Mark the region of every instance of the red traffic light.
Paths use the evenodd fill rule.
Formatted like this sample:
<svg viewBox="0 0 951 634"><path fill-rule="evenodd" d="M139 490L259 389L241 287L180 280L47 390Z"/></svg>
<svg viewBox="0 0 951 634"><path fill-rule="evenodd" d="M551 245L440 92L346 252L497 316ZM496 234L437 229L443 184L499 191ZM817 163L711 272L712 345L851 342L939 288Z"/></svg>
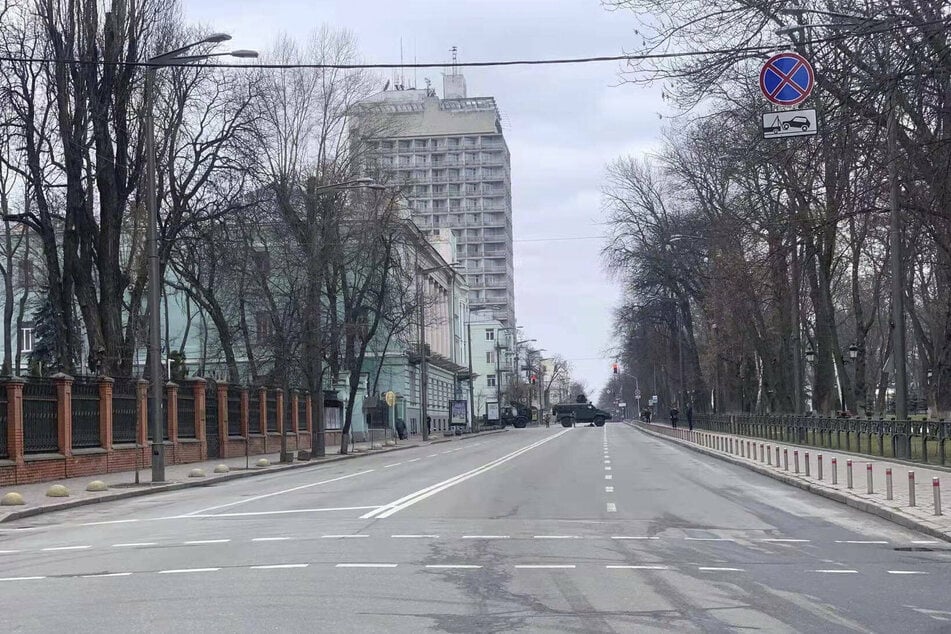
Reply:
<svg viewBox="0 0 951 634"><path fill-rule="evenodd" d="M532 374L530 378L531 384L536 384L537 379L536 375Z"/></svg>
<svg viewBox="0 0 951 634"><path fill-rule="evenodd" d="M619 367L617 363L613 363L613 374L619 374Z"/></svg>

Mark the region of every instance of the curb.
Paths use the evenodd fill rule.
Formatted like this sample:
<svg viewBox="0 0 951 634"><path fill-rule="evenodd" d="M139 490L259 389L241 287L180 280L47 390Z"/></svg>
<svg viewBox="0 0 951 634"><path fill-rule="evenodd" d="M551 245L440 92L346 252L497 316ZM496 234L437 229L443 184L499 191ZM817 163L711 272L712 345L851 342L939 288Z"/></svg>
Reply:
<svg viewBox="0 0 951 634"><path fill-rule="evenodd" d="M356 454L336 455L326 456L317 460L296 462L292 464L277 463L271 467L258 470L237 471L224 474L205 480L176 482L138 489L115 492L100 496L73 500L9 512L5 515L0 515L0 524L38 515L96 504L191 488L212 486L223 482L298 469L318 467L325 464L419 447L428 446L421 444L412 444L380 449ZM430 441L429 445L440 443L449 442L504 432L509 430L503 429L472 434L459 438L450 437L444 440Z"/></svg>
<svg viewBox="0 0 951 634"><path fill-rule="evenodd" d="M816 486L800 479L741 460L727 454L722 454L708 448L700 446L631 424L624 423L636 430L654 437L672 442L690 450L725 461L806 491L846 505L852 508L877 516L906 528L912 529L947 542L951 542L951 534L947 533L890 509L881 507L867 501L851 497L838 491Z"/></svg>
<svg viewBox="0 0 951 634"><path fill-rule="evenodd" d="M507 429L501 429L497 430L492 430L484 432L473 433L460 436L443 438L429 441L430 445L435 444L439 444L449 442L461 441L483 436L507 432L510 431Z"/></svg>

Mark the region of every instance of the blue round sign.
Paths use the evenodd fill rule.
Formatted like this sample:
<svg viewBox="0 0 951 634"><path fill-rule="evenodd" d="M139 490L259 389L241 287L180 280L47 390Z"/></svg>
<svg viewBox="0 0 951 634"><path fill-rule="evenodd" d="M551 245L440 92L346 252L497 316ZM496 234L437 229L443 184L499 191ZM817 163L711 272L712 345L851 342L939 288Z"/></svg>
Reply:
<svg viewBox="0 0 951 634"><path fill-rule="evenodd" d="M798 104L808 97L814 87L814 72L812 66L804 57L794 52L785 52L772 56L763 66L760 73L760 88L765 98L774 104L788 106Z"/></svg>

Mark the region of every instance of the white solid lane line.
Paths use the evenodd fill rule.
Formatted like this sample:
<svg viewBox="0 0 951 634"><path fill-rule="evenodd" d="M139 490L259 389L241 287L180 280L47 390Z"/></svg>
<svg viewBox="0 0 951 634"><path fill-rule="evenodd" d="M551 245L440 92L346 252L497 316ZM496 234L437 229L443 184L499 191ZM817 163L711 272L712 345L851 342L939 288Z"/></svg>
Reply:
<svg viewBox="0 0 951 634"><path fill-rule="evenodd" d="M209 507L197 510L178 517L189 517L224 508L228 508L234 506L289 493L321 485L335 482L367 474L376 470L374 469L368 469L359 472L338 477L302 485L269 493L243 499L224 504Z"/></svg>
<svg viewBox="0 0 951 634"><path fill-rule="evenodd" d="M61 551L80 550L90 549L92 547L89 545L82 545L80 546L72 546L52 547L42 548L41 550L45 552Z"/></svg>
<svg viewBox="0 0 951 634"><path fill-rule="evenodd" d="M158 571L158 574L184 574L189 573L212 572L218 571L221 569L216 567L214 568L203 568L181 569L174 569Z"/></svg>
<svg viewBox="0 0 951 634"><path fill-rule="evenodd" d="M424 567L431 569L480 569L483 567L480 565L462 564L443 564L439 565L427 565Z"/></svg>
<svg viewBox="0 0 951 634"><path fill-rule="evenodd" d="M232 539L209 539L207 540L197 540L187 541L183 543L186 545L205 545L210 544L229 543Z"/></svg>
<svg viewBox="0 0 951 634"><path fill-rule="evenodd" d="M334 567L339 568L395 568L399 565L395 563L339 563Z"/></svg>
<svg viewBox="0 0 951 634"><path fill-rule="evenodd" d="M669 570L669 566L659 565L606 565L606 569L620 569L643 570Z"/></svg>
<svg viewBox="0 0 951 634"><path fill-rule="evenodd" d="M534 564L530 565L515 565L515 569L573 569L577 567L573 564Z"/></svg>
<svg viewBox="0 0 951 634"><path fill-rule="evenodd" d="M143 547L154 546L158 544L155 542L136 542L132 543L120 543L114 544L111 546L117 548L130 547Z"/></svg>
<svg viewBox="0 0 951 634"><path fill-rule="evenodd" d="M899 575L926 575L930 573L923 571L898 570L897 570L888 570L886 574Z"/></svg>
<svg viewBox="0 0 951 634"><path fill-rule="evenodd" d="M334 512L373 509L379 508L379 505L368 505L366 506L342 507L332 507L301 509L292 509L269 511L256 511L191 515L187 516L188 519L195 518L214 518L245 517L275 515L328 512Z"/></svg>
<svg viewBox="0 0 951 634"><path fill-rule="evenodd" d="M289 537L258 537L251 540L253 542L267 542L286 541L292 539Z"/></svg>
<svg viewBox="0 0 951 634"><path fill-rule="evenodd" d="M912 540L911 543L914 544L936 544L940 543L939 541L935 540Z"/></svg>
<svg viewBox="0 0 951 634"><path fill-rule="evenodd" d="M301 563L299 564L284 564L262 565L250 566L250 569L264 570L277 569L288 569L305 568L310 565L306 563Z"/></svg>
<svg viewBox="0 0 951 634"><path fill-rule="evenodd" d="M0 578L0 582L13 581L41 580L47 578L44 576L26 576L22 577L14 577Z"/></svg>
<svg viewBox="0 0 951 634"><path fill-rule="evenodd" d="M130 576L133 574L130 572L120 572L116 573L107 573L97 574L81 575L82 578L101 578L124 577Z"/></svg>
<svg viewBox="0 0 951 634"><path fill-rule="evenodd" d="M606 511L609 512L615 512L617 511L616 504L614 503L607 503L606 506Z"/></svg>
<svg viewBox="0 0 951 634"><path fill-rule="evenodd" d="M419 490L396 500L380 508L369 512L361 516L360 519L386 518L449 488L492 469L533 449L561 436L570 431L570 429L566 429L560 432L542 439L512 452L502 457L475 468Z"/></svg>
<svg viewBox="0 0 951 634"><path fill-rule="evenodd" d="M858 574L858 571L853 569L821 569L817 570L812 570L812 572L820 573L839 574Z"/></svg>

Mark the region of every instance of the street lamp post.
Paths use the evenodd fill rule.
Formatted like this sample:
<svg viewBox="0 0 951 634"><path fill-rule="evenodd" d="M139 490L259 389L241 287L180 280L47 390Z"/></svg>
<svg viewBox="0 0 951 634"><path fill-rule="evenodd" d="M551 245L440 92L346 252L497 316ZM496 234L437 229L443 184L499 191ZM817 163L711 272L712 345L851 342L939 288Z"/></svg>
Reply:
<svg viewBox="0 0 951 634"><path fill-rule="evenodd" d="M848 352L853 368L852 393L853 402L856 414L858 414L859 403L858 402L858 393L857 386L858 376L857 359L859 350L855 343L850 345Z"/></svg>
<svg viewBox="0 0 951 634"><path fill-rule="evenodd" d="M161 358L161 331L160 308L162 280L158 249L158 214L155 139L154 122L155 76L157 68L172 65L186 64L205 60L212 57L227 56L242 58L254 58L258 55L256 51L244 50L194 55L185 55L190 49L203 44L217 44L230 40L232 36L222 33L207 36L201 40L150 58L147 63L145 79L146 185L146 203L148 208L147 243L147 253L149 277L148 300L149 324L149 341L148 346L151 401L149 412L152 440L151 477L153 482L163 482L165 478L162 365Z"/></svg>

